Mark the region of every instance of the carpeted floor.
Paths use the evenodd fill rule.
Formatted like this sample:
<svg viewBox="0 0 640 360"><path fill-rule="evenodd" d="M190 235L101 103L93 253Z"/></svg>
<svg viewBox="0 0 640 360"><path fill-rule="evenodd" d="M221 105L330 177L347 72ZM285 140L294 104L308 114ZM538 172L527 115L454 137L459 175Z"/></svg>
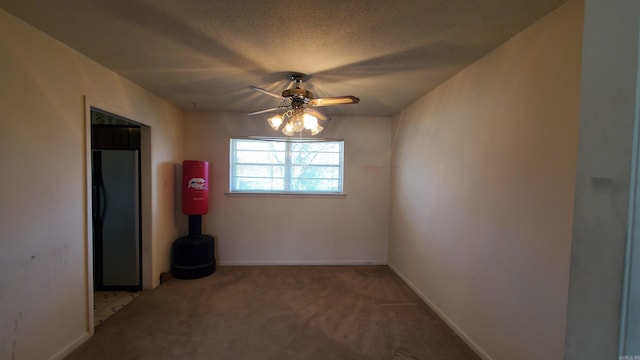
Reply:
<svg viewBox="0 0 640 360"><path fill-rule="evenodd" d="M235 359L385 359L456 360L479 359L387 266L274 266L270 267L221 267L211 276L195 280L170 280L154 290L146 291L124 308L98 326L93 337L66 359Z"/></svg>

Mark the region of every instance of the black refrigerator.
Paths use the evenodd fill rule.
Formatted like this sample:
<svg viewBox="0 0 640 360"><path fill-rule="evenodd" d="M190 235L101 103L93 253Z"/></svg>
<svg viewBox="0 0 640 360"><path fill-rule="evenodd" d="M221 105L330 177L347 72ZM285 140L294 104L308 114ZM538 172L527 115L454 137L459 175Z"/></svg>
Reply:
<svg viewBox="0 0 640 360"><path fill-rule="evenodd" d="M139 158L137 150L92 150L92 157L93 241L94 263L94 290L121 290L136 291L141 289L141 251L139 173Z"/></svg>

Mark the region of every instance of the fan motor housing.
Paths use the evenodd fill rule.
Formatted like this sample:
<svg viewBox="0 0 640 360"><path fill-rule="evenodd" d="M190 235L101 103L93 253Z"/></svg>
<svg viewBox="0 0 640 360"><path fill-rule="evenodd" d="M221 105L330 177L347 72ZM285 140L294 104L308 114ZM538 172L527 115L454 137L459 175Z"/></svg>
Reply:
<svg viewBox="0 0 640 360"><path fill-rule="evenodd" d="M296 98L304 98L306 103L309 99L313 99L313 94L311 91L304 89L298 88L294 88L292 89L287 89L282 92L282 97L289 98L293 97Z"/></svg>

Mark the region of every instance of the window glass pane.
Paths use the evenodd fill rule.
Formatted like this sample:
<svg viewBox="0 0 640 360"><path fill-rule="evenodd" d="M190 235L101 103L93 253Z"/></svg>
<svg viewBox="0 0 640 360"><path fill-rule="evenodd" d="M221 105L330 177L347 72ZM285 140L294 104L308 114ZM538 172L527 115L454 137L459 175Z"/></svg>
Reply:
<svg viewBox="0 0 640 360"><path fill-rule="evenodd" d="M303 164L334 165L338 165L340 162L340 153L330 153L310 152L306 153L302 152L291 152L291 162L295 164Z"/></svg>
<svg viewBox="0 0 640 360"><path fill-rule="evenodd" d="M285 174L284 173L284 166L255 165L236 165L235 177L254 177L273 178L271 177L283 178Z"/></svg>
<svg viewBox="0 0 640 360"><path fill-rule="evenodd" d="M291 151L313 151L336 152L340 153L340 142L314 142L310 143L291 143Z"/></svg>
<svg viewBox="0 0 640 360"><path fill-rule="evenodd" d="M339 188L339 180L322 180L316 179L312 180L306 179L297 179L291 181L291 191L302 192L336 192Z"/></svg>
<svg viewBox="0 0 640 360"><path fill-rule="evenodd" d="M339 178L340 174L340 170L338 167L318 166L291 166L291 178L305 178L326 179L328 178L335 179Z"/></svg>
<svg viewBox="0 0 640 360"><path fill-rule="evenodd" d="M236 151L236 163L262 164L285 164L286 152L269 152L247 151Z"/></svg>
<svg viewBox="0 0 640 360"><path fill-rule="evenodd" d="M279 179L275 178L271 179L267 178L236 178L236 185L233 190L238 191L277 191L279 192L284 191L284 179Z"/></svg>
<svg viewBox="0 0 640 360"><path fill-rule="evenodd" d="M282 142L264 141L242 140L236 139L236 150L246 150L269 151L285 151L286 143Z"/></svg>

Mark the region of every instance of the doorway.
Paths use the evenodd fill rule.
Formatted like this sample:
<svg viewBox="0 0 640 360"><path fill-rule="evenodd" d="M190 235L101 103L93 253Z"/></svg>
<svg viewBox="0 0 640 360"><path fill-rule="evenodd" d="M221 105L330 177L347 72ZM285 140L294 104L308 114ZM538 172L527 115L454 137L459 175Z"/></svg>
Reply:
<svg viewBox="0 0 640 360"><path fill-rule="evenodd" d="M91 107L90 111L91 125L91 171L93 274L94 306L94 325L98 325L137 297L142 288L142 255L141 192L141 126L131 120L97 108Z"/></svg>
<svg viewBox="0 0 640 360"><path fill-rule="evenodd" d="M141 248L140 171L140 157L141 143L140 126L129 120L96 108L91 108L92 213L93 243L93 278L94 290L131 291L139 291L142 287Z"/></svg>
<svg viewBox="0 0 640 360"><path fill-rule="evenodd" d="M135 298L140 290L151 288L153 284L152 273L151 208L151 127L139 121L135 114L92 99L85 96L85 109L86 199L86 245L87 333L93 334L95 326L106 319L105 313L98 315L95 308L100 307L108 309L112 312L112 308L118 309ZM104 203L97 204L94 198L94 192L103 190L93 187L95 150L105 151L126 152L137 151L137 156L128 156L138 167L137 176L138 195L134 198L138 205L136 213L138 217L133 226L138 236L136 243L137 252L125 262L135 264L134 272L126 271L122 275L117 268L104 269L105 262L113 261L113 256L123 249L115 248L108 249L94 244L94 233L99 229L95 229L94 218L96 211L104 211ZM116 205L108 200L107 206L111 211ZM109 253L107 259L100 256L100 251ZM93 289L105 292L98 294ZM114 161L118 165L120 160ZM120 293L111 293L116 290ZM107 272L107 278L103 277Z"/></svg>

